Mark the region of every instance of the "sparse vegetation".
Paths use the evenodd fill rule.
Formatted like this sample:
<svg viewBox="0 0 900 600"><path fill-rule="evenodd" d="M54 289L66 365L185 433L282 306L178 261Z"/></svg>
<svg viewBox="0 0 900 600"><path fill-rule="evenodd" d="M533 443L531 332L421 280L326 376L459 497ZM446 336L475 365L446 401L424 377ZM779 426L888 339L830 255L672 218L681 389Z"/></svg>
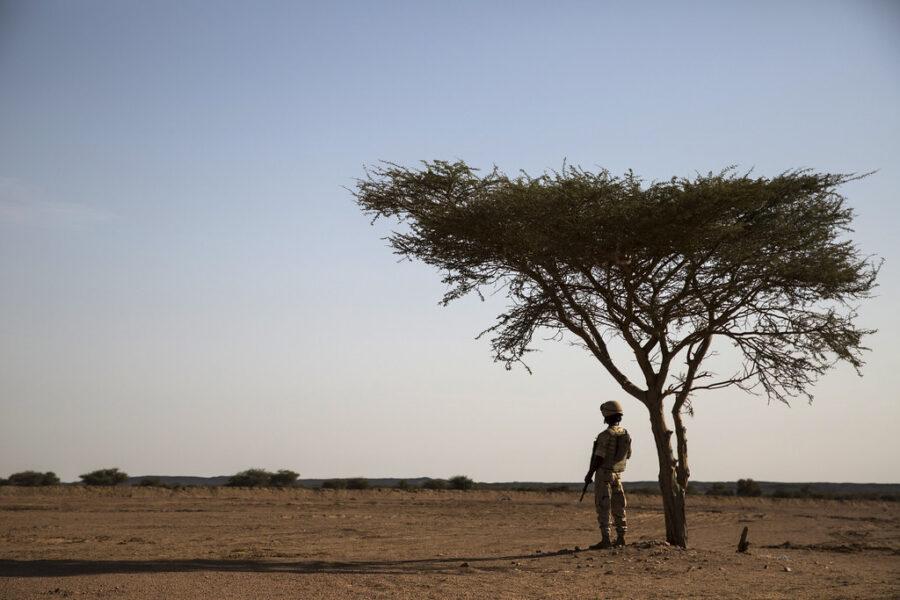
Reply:
<svg viewBox="0 0 900 600"><path fill-rule="evenodd" d="M403 479L402 479L397 482L396 487L398 489L404 490L408 490L412 487L407 480Z"/></svg>
<svg viewBox="0 0 900 600"><path fill-rule="evenodd" d="M723 483L718 482L713 484L705 493L706 495L711 496L733 496L734 494L733 490L731 489Z"/></svg>
<svg viewBox="0 0 900 600"><path fill-rule="evenodd" d="M422 485L423 489L436 490L442 490L447 488L447 482L442 479L427 479Z"/></svg>
<svg viewBox="0 0 900 600"><path fill-rule="evenodd" d="M54 472L45 472L43 473L30 470L11 474L8 479L4 480L6 485L21 486L42 486L57 485L61 482Z"/></svg>
<svg viewBox="0 0 900 600"><path fill-rule="evenodd" d="M762 491L758 483L753 480L754 479L738 479L736 486L736 495L744 497L757 497L762 495Z"/></svg>
<svg viewBox="0 0 900 600"><path fill-rule="evenodd" d="M256 468L252 468L236 473L230 477L226 485L230 487L264 487L269 485L272 474L264 469Z"/></svg>
<svg viewBox="0 0 900 600"><path fill-rule="evenodd" d="M546 492L551 493L555 493L566 492L571 491L571 487L567 485L555 485L551 486L548 486L544 488Z"/></svg>
<svg viewBox="0 0 900 600"><path fill-rule="evenodd" d="M321 487L323 489L347 489L347 484L346 480L340 479L330 479L322 482Z"/></svg>
<svg viewBox="0 0 900 600"><path fill-rule="evenodd" d="M299 474L293 471L285 469L282 469L270 475L269 481L269 485L277 487L290 487L295 485L298 478Z"/></svg>
<svg viewBox="0 0 900 600"><path fill-rule="evenodd" d="M464 475L455 475L448 480L448 485L451 489L458 490L470 490L474 488L475 482L470 478Z"/></svg>
<svg viewBox="0 0 900 600"><path fill-rule="evenodd" d="M144 477L136 484L140 487L170 487L162 482L158 477Z"/></svg>
<svg viewBox="0 0 900 600"><path fill-rule="evenodd" d="M643 486L631 488L626 486L626 494L647 495L659 495L660 491L658 487Z"/></svg>
<svg viewBox="0 0 900 600"><path fill-rule="evenodd" d="M370 484L368 479L360 477L354 477L346 480L346 488L350 490L364 490L370 488Z"/></svg>
<svg viewBox="0 0 900 600"><path fill-rule="evenodd" d="M93 471L79 476L84 484L90 486L115 486L124 483L128 477L127 473L121 471L117 468L108 468Z"/></svg>

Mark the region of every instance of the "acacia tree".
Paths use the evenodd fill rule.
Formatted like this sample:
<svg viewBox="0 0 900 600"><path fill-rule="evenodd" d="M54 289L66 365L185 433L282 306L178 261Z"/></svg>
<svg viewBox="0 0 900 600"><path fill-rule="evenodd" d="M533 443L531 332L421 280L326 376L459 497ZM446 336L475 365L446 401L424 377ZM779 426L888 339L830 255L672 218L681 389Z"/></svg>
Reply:
<svg viewBox="0 0 900 600"><path fill-rule="evenodd" d="M416 169L385 163L369 170L354 191L358 204L369 216L395 218L401 225L387 238L395 253L439 268L447 285L444 304L468 294L500 289L506 292L507 308L488 329L495 358L509 367L523 360L539 328L574 335L574 340L594 356L625 392L647 407L659 463L659 476L668 542L686 547L685 494L690 475L684 414L692 414L695 392L735 386L785 402L796 396L808 396L815 381L839 360L861 369L862 337L872 332L855 326L855 302L871 295L879 265L845 238L853 214L836 188L856 177L796 170L771 178L752 178L732 170L647 184L630 172L621 177L569 167L534 178L525 174L512 178L495 168L483 175L463 162L433 161ZM733 373L718 376L704 364L716 339L732 343L740 355ZM609 342L617 337L628 350L614 357ZM636 360L639 377L629 377L624 364ZM669 411L675 435L674 449L665 412Z"/></svg>

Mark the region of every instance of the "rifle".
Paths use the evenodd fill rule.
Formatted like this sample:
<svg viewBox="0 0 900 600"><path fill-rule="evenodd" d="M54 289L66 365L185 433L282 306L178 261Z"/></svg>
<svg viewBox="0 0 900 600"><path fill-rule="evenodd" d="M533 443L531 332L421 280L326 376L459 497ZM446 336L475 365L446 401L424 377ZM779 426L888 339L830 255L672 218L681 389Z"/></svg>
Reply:
<svg viewBox="0 0 900 600"><path fill-rule="evenodd" d="M584 496L591 482L590 481L586 481L583 487L581 495L579 499L579 503L583 501ZM596 438L592 445L591 458L591 462L593 466L594 454L596 450L597 441Z"/></svg>

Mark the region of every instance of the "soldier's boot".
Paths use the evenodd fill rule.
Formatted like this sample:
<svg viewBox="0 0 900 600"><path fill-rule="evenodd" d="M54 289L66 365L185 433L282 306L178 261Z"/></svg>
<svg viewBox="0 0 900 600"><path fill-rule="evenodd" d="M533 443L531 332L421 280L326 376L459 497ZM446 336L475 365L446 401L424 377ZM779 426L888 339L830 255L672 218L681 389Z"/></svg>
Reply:
<svg viewBox="0 0 900 600"><path fill-rule="evenodd" d="M614 544L617 547L621 547L626 545L625 537L625 533L617 533L617 537Z"/></svg>
<svg viewBox="0 0 900 600"><path fill-rule="evenodd" d="M608 549L612 547L612 544L610 540L608 532L601 532L602 538L600 542L591 546L590 545L590 549Z"/></svg>

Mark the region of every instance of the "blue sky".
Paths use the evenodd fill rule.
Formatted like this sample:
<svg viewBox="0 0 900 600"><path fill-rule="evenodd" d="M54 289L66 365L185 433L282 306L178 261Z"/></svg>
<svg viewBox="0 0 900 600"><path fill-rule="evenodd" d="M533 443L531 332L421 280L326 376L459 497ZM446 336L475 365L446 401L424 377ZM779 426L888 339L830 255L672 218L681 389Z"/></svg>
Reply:
<svg viewBox="0 0 900 600"><path fill-rule="evenodd" d="M474 340L501 305L472 299L440 309L440 277L425 266L398 262L347 192L366 163L460 157L475 165L536 172L568 163L664 178L737 165L767 176L795 167L877 174L844 188L858 215L854 236L863 251L886 258L877 298L862 306L862 323L878 328L863 380L842 367L819 383L813 405L798 402L789 408L731 390L701 396L689 426L694 476L699 479L898 481L897 357L900 328L893 300L900 291L897 190L900 184L900 9L894 2L615 3L389 2L9 2L0 4L0 475L28 468L56 471L68 480L92 468L116 465L132 473L223 474L252 466L293 468L305 476L446 476L462 472L481 480L578 480L604 399L624 396L593 360L565 344L543 344L532 376L491 363L487 342ZM654 479L657 470L643 407L625 400L636 449L629 479ZM859 436L856 455L844 455L846 435Z"/></svg>

